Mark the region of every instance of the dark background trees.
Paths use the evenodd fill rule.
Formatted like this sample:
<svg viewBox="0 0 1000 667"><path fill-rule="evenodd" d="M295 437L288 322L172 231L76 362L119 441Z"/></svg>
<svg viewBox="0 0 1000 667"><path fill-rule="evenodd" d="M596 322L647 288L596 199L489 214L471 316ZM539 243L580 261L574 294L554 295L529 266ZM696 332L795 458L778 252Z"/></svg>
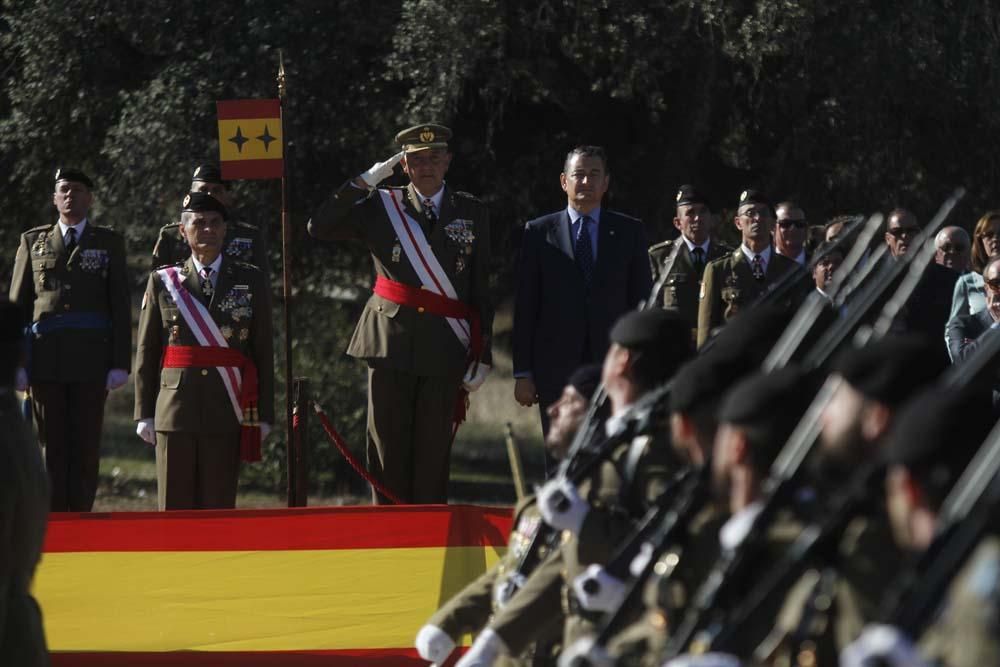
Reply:
<svg viewBox="0 0 1000 667"><path fill-rule="evenodd" d="M798 197L814 223L834 214L908 206L926 220L947 191L962 183L970 192L957 217L968 228L983 210L998 205L999 72L992 62L1000 44L1000 10L990 0L946 0L885 3L868 0L573 0L391 0L375 3L340 0L284 0L206 3L189 0L4 0L0 20L0 211L0 286L6 286L19 232L51 220L52 173L57 165L75 164L97 177L95 219L126 232L132 252L145 255L159 226L175 217L194 164L217 159L215 100L274 96L278 48L284 50L289 79L288 127L293 221L296 227L296 287L303 303L297 318L296 363L317 367L328 395L346 396L349 439L359 441L363 408L360 369L341 355L356 304L328 299L331 287L370 285L369 266L361 249L305 242L304 221L332 186L392 153L391 138L399 127L430 118L456 130L451 184L483 196L493 216L497 300L511 293L519 228L525 219L562 205L556 179L564 154L577 142L604 144L612 157L611 205L643 218L652 241L669 234L675 186L696 181L714 197L717 208L732 207L740 190L752 185L780 197ZM251 181L237 184L243 215L279 238L277 182ZM276 267L281 248L271 245Z"/></svg>

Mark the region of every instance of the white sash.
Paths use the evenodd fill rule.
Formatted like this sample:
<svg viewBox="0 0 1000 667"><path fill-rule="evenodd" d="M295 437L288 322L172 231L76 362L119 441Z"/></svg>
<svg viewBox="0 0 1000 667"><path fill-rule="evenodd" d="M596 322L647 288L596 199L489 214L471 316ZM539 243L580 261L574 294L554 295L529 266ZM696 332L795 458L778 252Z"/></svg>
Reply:
<svg viewBox="0 0 1000 667"><path fill-rule="evenodd" d="M184 287L179 277L176 267L170 266L156 271L176 304L184 320L190 328L201 346L228 347L228 343L211 316L207 308ZM243 413L238 396L242 385L241 373L237 367L216 367L221 377L234 409L238 423L243 423Z"/></svg>
<svg viewBox="0 0 1000 667"><path fill-rule="evenodd" d="M397 199L394 190L379 189L378 191L390 221L408 260L421 281L423 288L442 296L457 300L457 294L448 276L441 266L428 243L419 223L407 214ZM446 318L449 325L462 345L468 350L470 343L470 324L464 319Z"/></svg>

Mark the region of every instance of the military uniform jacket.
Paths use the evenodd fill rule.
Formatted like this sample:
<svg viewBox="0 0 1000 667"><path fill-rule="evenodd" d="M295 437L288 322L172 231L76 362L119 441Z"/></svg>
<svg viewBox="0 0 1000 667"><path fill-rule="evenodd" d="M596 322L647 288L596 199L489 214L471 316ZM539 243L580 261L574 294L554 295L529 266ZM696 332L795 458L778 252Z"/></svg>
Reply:
<svg viewBox="0 0 1000 667"><path fill-rule="evenodd" d="M697 342L699 347L704 344L712 330L723 325L727 320L736 315L740 308L748 306L778 282L789 271L802 271L796 262L777 253L773 248L767 265L764 279L759 281L754 279L751 264L739 246L723 258L707 263L701 289L698 319L698 329Z"/></svg>
<svg viewBox="0 0 1000 667"><path fill-rule="evenodd" d="M167 345L198 346L196 338L158 275L154 271L149 278L140 315L136 361L135 420L155 417L155 430L167 432L237 433L240 427L219 372L214 368L161 368L161 360ZM184 288L205 305L229 345L253 361L258 370L259 392L259 421L274 424L273 388L274 380L272 318L270 285L264 273L257 267L223 257L212 299L207 301L202 291L193 262L190 258L179 266Z"/></svg>
<svg viewBox="0 0 1000 667"><path fill-rule="evenodd" d="M366 360L371 367L389 368L418 375L460 378L466 370L468 353L450 328L445 318L400 305L372 293L364 308L347 351L349 355ZM490 340L493 312L488 291L488 276L490 256L490 230L486 206L472 195L452 190L446 184L437 221L427 237L428 243L455 289L458 300L479 312L484 343L481 361L492 364ZM414 287L423 286L402 248L378 192L362 190L347 182L318 209L309 223L310 234L324 240L355 240L363 242L370 250L377 275ZM415 220L425 224L420 194L410 185L404 188L393 188L406 213Z"/></svg>
<svg viewBox="0 0 1000 667"><path fill-rule="evenodd" d="M435 613L427 623L440 628L458 643L465 633L477 633L488 624L495 614L506 607L507 600L503 600L505 589L542 522L533 495L521 501L515 511L515 526L509 538L507 551L500 562L468 585ZM505 656L505 666L541 664L547 655L534 655L534 642L544 647L559 640L562 633L562 617L556 605L533 616L518 615L518 621L525 624L525 630L519 631L506 626L501 636L518 658ZM539 556L543 563L549 554L543 551ZM507 642L513 633L516 639Z"/></svg>
<svg viewBox="0 0 1000 667"><path fill-rule="evenodd" d="M110 228L97 226L89 220L72 253L67 253L59 227L55 223L36 227L22 234L16 256L9 298L22 307L35 323L59 314L92 313L108 318L111 324L110 329L64 329L33 336L31 343L31 380L42 382L104 382L110 368L130 369L131 341L131 313L124 238Z"/></svg>
<svg viewBox="0 0 1000 667"><path fill-rule="evenodd" d="M225 257L257 266L269 275L269 266L266 246L261 229L254 225L241 221L228 221L223 253ZM189 245L180 234L180 222L173 222L161 227L152 255L154 267L176 264L187 260L191 253Z"/></svg>
<svg viewBox="0 0 1000 667"><path fill-rule="evenodd" d="M4 664L32 667L48 666L49 662L40 610L30 591L31 582L41 554L49 508L49 483L40 451L21 414L13 392L8 388L0 388L0 428L5 436L0 439L0 653Z"/></svg>
<svg viewBox="0 0 1000 667"><path fill-rule="evenodd" d="M691 252L682 237L666 241L651 246L648 251L654 283L658 281L664 264L674 251L676 244L681 244L675 260L669 272L662 291L662 304L665 309L678 311L689 324L693 330L697 330L699 297L704 271L698 272L695 268ZM725 256L732 250L728 247L712 240L710 241L705 264Z"/></svg>

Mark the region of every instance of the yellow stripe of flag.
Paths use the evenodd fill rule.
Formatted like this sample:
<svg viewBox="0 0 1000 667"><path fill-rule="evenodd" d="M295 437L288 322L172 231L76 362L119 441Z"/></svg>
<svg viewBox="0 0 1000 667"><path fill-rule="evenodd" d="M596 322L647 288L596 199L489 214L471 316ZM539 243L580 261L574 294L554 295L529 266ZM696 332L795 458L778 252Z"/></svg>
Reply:
<svg viewBox="0 0 1000 667"><path fill-rule="evenodd" d="M220 160L225 161L255 160L262 159L281 159L283 155L280 118L231 119L219 120Z"/></svg>

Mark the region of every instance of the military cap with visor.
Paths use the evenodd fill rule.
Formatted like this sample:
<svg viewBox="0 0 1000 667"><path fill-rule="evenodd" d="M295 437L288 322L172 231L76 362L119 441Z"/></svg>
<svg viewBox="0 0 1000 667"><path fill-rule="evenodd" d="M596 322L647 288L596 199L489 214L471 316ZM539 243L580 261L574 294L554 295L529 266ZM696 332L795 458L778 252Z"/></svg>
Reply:
<svg viewBox="0 0 1000 667"><path fill-rule="evenodd" d="M452 131L443 125L435 123L428 123L406 128L395 135L395 142L406 153L412 153L426 150L439 149L447 149L449 140L452 136Z"/></svg>
<svg viewBox="0 0 1000 667"><path fill-rule="evenodd" d="M204 212L213 211L221 214L223 220L229 220L228 212L225 206L217 199L210 194L199 192L191 192L184 196L182 204L182 212Z"/></svg>
<svg viewBox="0 0 1000 667"><path fill-rule="evenodd" d="M93 189L93 182L85 173L77 169L71 168L59 168L55 173L55 182L66 181L79 183L84 185L89 189Z"/></svg>
<svg viewBox="0 0 1000 667"><path fill-rule="evenodd" d="M710 207L708 198L699 190L694 185L686 184L679 187L676 197L676 206L700 204Z"/></svg>

